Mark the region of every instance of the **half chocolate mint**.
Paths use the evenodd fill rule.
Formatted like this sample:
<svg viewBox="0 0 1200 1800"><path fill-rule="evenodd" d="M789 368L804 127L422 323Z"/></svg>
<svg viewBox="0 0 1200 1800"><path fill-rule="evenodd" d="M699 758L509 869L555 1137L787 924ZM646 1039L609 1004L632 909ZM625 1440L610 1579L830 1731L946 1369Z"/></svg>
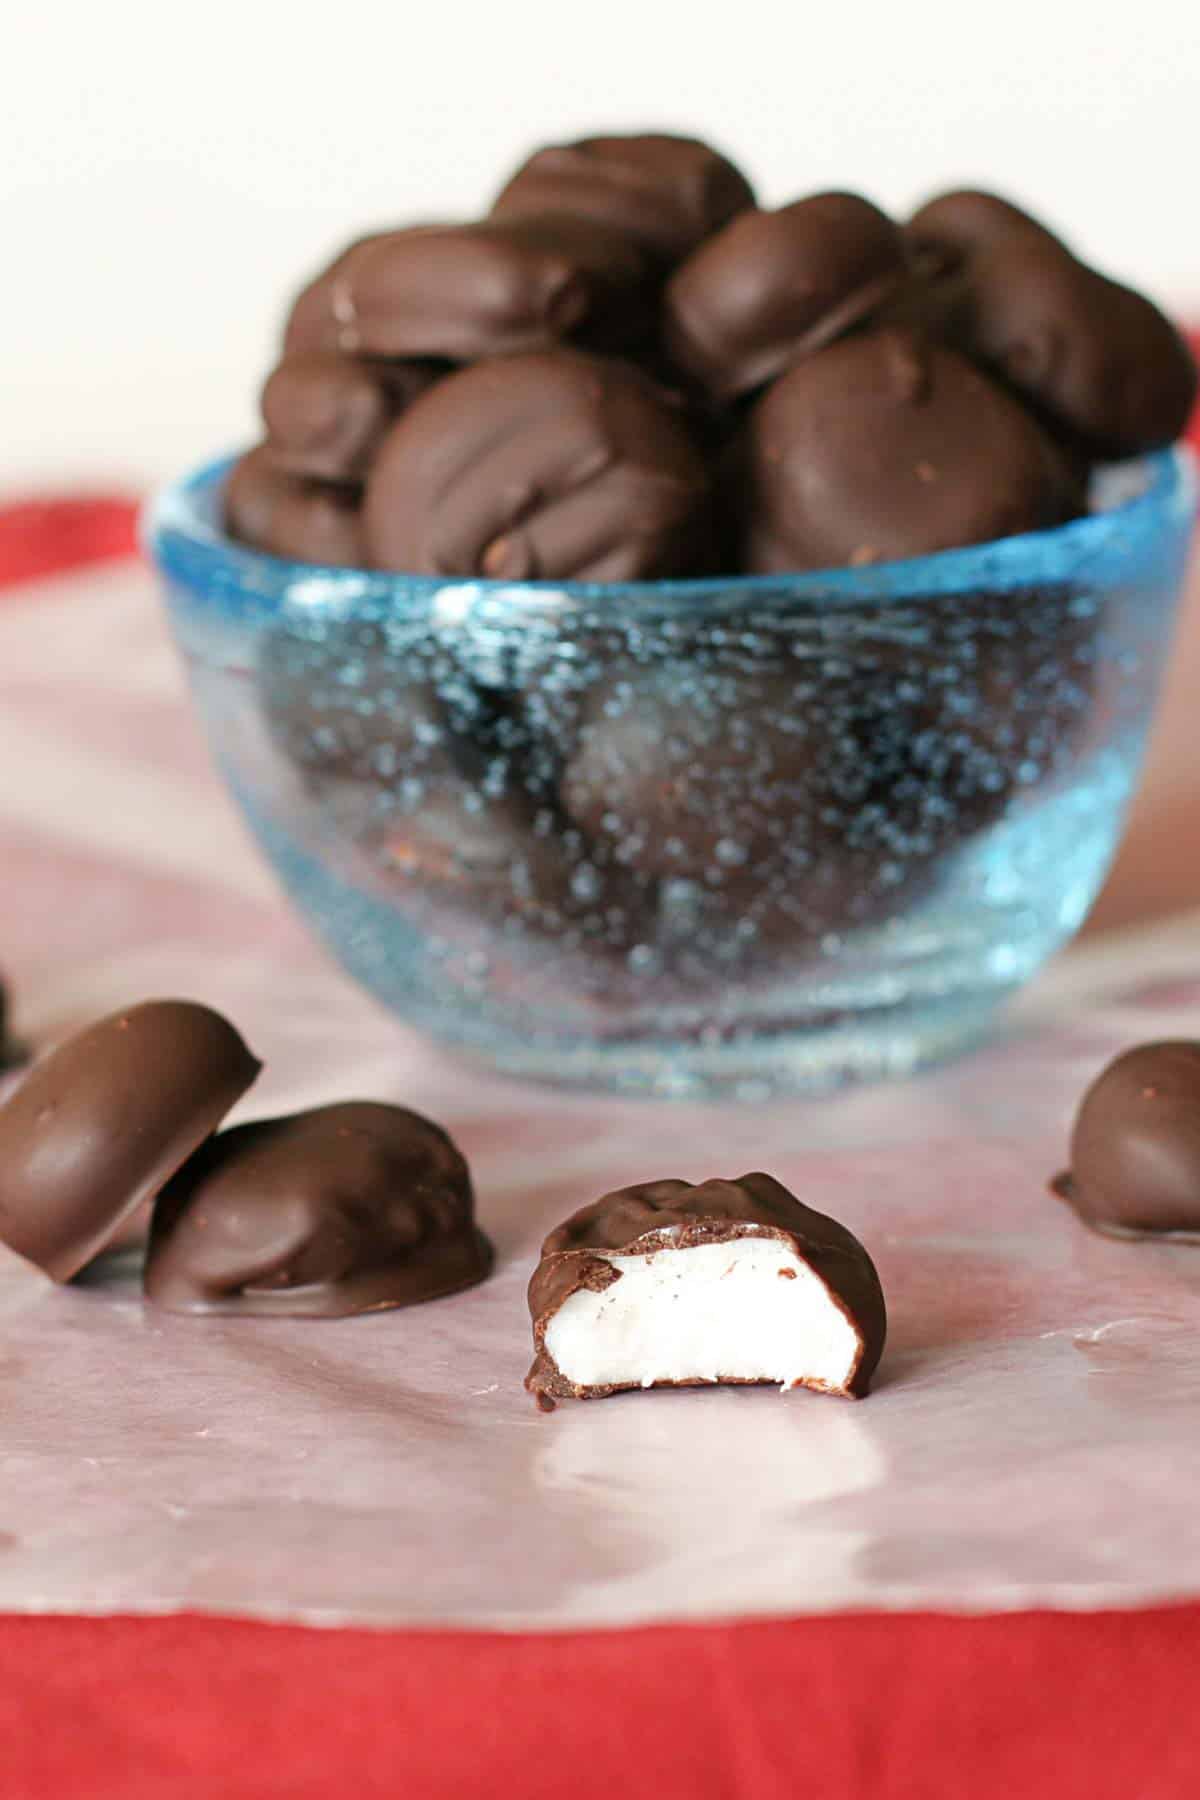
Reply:
<svg viewBox="0 0 1200 1800"><path fill-rule="evenodd" d="M207 1006L180 1000L151 1001L109 1016L55 1047L35 1065L0 1110L0 1240L61 1282L69 1279L112 1240L124 1222L158 1192L250 1087L262 1067L231 1024Z"/></svg>

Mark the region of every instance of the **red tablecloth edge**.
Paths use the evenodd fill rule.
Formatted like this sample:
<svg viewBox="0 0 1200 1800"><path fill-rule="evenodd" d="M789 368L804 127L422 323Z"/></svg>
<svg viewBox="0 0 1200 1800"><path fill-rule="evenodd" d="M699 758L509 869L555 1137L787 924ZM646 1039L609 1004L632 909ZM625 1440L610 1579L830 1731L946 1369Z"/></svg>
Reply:
<svg viewBox="0 0 1200 1800"><path fill-rule="evenodd" d="M0 508L0 585L11 585L130 554L136 547L137 502L129 495L98 491L91 494L51 495L6 501Z"/></svg>
<svg viewBox="0 0 1200 1800"><path fill-rule="evenodd" d="M798 1800L1193 1800L1200 1791L1200 1725L1196 1721L1195 1672L1200 1656L1200 1608L1189 1606L1127 1613L1031 1613L993 1617L861 1614L778 1622L552 1635L307 1630L185 1615L159 1619L5 1618L0 1625L0 1791L6 1800L283 1800L465 1800Z"/></svg>

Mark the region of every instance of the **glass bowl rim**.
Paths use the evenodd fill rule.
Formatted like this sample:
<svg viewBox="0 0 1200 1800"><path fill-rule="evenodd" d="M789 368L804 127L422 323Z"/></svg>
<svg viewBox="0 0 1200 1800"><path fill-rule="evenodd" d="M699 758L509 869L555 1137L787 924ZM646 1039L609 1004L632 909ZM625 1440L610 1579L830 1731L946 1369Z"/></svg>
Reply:
<svg viewBox="0 0 1200 1800"><path fill-rule="evenodd" d="M1094 562L1109 557L1137 560L1174 528L1184 531L1197 507L1197 461L1187 444L1181 443L1130 462L1146 473L1143 487L1130 497L1059 527L899 561L823 571L613 583L497 580L362 570L285 560L236 543L220 526L214 513L218 491L236 456L217 457L159 490L144 507L141 523L143 545L162 572L228 614L264 618L300 602L308 616L371 608L395 616L453 596L464 613L480 604L514 617L589 610L621 598L622 616L689 613L722 602L760 606L841 607L932 600L963 591L1011 591L1079 579Z"/></svg>

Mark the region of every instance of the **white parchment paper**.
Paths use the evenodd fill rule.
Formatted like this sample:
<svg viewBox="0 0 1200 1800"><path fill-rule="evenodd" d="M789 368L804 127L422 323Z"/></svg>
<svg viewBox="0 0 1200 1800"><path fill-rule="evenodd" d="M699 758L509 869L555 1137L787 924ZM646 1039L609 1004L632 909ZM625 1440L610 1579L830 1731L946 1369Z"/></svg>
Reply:
<svg viewBox="0 0 1200 1800"><path fill-rule="evenodd" d="M1116 1048L1154 1034L1200 1034L1200 922L1069 956L1012 1014L1005 1036L947 1072L834 1100L737 1111L617 1103L529 1090L456 1064L404 1030L344 981L283 908L208 768L143 573L125 566L42 586L0 606L0 961L17 993L20 1030L42 1043L107 1009L153 994L191 993L231 1012L269 1068L240 1116L356 1096L402 1100L446 1122L469 1155L499 1270L481 1290L410 1311L336 1323L173 1319L142 1306L134 1258L64 1290L0 1251L0 1609L86 1612L203 1609L320 1621L553 1627L861 1607L1103 1607L1200 1592L1200 1250L1111 1243L1086 1234L1046 1193L1080 1089ZM859 1232L875 1255L889 1300L892 1334L876 1392L863 1404L748 1389L635 1395L538 1414L520 1386L530 1355L524 1289L542 1233L568 1211L614 1184L672 1174L697 1179L761 1166Z"/></svg>

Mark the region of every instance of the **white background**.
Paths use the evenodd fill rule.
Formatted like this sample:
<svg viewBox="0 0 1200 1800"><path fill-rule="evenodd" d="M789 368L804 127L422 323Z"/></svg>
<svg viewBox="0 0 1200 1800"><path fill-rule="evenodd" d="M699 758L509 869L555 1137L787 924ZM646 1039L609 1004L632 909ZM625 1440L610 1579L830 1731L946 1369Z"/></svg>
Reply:
<svg viewBox="0 0 1200 1800"><path fill-rule="evenodd" d="M424 0L328 0L321 6L218 0L190 9L169 0L33 0L2 32L5 79L0 121L0 481L6 487L75 476L152 480L247 437L285 300L313 266L364 225L478 210L528 145L604 128L672 127L710 135L746 166L770 204L827 186L855 186L900 209L947 183L995 184L1036 205L1088 255L1180 308L1200 308L1200 24L1196 0L923 0L806 5L805 0L681 6L673 0L496 0L484 7Z"/></svg>

